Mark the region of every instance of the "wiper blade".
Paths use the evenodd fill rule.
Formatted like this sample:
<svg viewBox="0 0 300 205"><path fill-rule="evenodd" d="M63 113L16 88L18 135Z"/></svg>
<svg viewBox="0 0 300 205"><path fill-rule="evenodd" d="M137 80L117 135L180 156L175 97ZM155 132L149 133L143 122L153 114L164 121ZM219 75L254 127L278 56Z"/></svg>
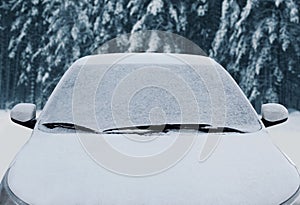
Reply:
<svg viewBox="0 0 300 205"><path fill-rule="evenodd" d="M208 133L216 133L231 132L242 133L246 133L245 131L241 131L241 130L235 128L229 127L223 126L225 127L220 126L216 127L212 126L205 126L207 127L203 127L202 126L201 131L204 131Z"/></svg>
<svg viewBox="0 0 300 205"><path fill-rule="evenodd" d="M101 132L95 130L81 125L77 125L72 123L43 123L45 124L41 124L43 125L50 129L59 128L64 128L68 129L84 131L85 132L89 132L93 133L100 134Z"/></svg>
<svg viewBox="0 0 300 205"><path fill-rule="evenodd" d="M108 129L102 131L103 133L110 134L116 134L131 133L142 134L156 132L161 132L166 133L172 130L177 130L184 129L195 130L204 132L209 133L217 133L230 132L243 133L247 133L244 131L242 131L235 128L223 126L217 126L217 127L207 124L161 124L159 125L149 125L133 126L116 128Z"/></svg>
<svg viewBox="0 0 300 205"><path fill-rule="evenodd" d="M161 132L166 133L172 130L188 129L193 130L202 130L203 127L211 126L208 124L160 124L158 125L148 125L132 126L115 128L103 130L102 132L108 134L116 134L131 133L142 134L156 132Z"/></svg>
<svg viewBox="0 0 300 205"><path fill-rule="evenodd" d="M228 132L247 133L244 131L242 131L235 128L227 127L223 126L225 127L218 126L220 127L215 127L209 124L168 124L150 125L146 125L132 126L115 128L107 129L102 131L98 131L81 125L77 125L72 123L62 123L56 122L58 123L44 123L43 125L50 129L59 128L63 128L82 131L87 132L98 134L126 134L124 133L133 134L140 134L157 133L159 132L166 133L172 130L179 130L183 129L188 130L193 130L200 131L208 133L219 133Z"/></svg>

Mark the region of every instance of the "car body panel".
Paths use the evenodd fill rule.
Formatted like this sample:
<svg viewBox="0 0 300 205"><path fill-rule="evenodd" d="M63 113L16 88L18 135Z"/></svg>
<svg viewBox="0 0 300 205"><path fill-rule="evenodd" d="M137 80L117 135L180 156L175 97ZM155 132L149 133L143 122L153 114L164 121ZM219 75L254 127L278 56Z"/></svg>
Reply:
<svg viewBox="0 0 300 205"><path fill-rule="evenodd" d="M293 195L299 187L299 176L297 170L281 152L273 144L264 130L254 133L248 133L244 134L232 133L221 134L221 139L217 147L210 157L205 162L199 162L198 157L207 137L212 134L199 134L190 150L184 158L172 167L160 173L151 176L139 177L126 176L109 171L95 162L83 148L76 134L49 134L35 129L33 136L20 153L11 167L9 172L8 181L12 191L23 200L30 204L135 204L275 204L280 204ZM124 152L137 149L131 141L121 140L123 135L109 135L112 144L120 147L120 139L122 143ZM157 147L163 148L166 144L154 142L153 150L157 152ZM172 141L172 133L167 137ZM99 137L97 134L92 137ZM167 136L157 136L162 138Z"/></svg>

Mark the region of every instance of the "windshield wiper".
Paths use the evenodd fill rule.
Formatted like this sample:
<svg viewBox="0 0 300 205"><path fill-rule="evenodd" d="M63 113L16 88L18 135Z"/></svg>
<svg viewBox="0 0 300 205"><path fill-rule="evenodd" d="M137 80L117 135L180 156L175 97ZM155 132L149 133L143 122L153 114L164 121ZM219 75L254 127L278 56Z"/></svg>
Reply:
<svg viewBox="0 0 300 205"><path fill-rule="evenodd" d="M159 132L166 133L172 130L188 129L191 130L199 130L203 128L204 127L209 126L209 124L161 124L157 125L148 125L132 126L115 128L103 130L102 132L108 134L122 134L126 133L139 134L151 133L155 133Z"/></svg>
<svg viewBox="0 0 300 205"><path fill-rule="evenodd" d="M235 128L223 126L216 126L218 127L211 126L207 126L202 128L199 130L209 133L220 133L231 132L242 133L246 133L246 132Z"/></svg>
<svg viewBox="0 0 300 205"><path fill-rule="evenodd" d="M159 132L166 133L172 130L179 130L183 129L188 130L193 130L200 131L208 133L217 133L230 132L245 133L245 132L234 128L228 127L215 127L208 124L162 124L158 125L149 125L133 126L116 128L108 129L102 131L102 133L111 134L126 134L124 133L133 134L141 134L154 133Z"/></svg>
<svg viewBox="0 0 300 205"><path fill-rule="evenodd" d="M81 125L77 125L72 123L44 123L43 125L50 129L58 128L62 128L76 130L93 133L96 134L138 134L142 135L152 133L166 133L173 130L182 130L180 129L189 130L193 130L200 131L208 133L217 133L230 132L245 133L245 132L234 128L228 127L215 127L208 124L168 124L150 125L146 125L132 126L115 128L107 129L102 131L98 131Z"/></svg>
<svg viewBox="0 0 300 205"><path fill-rule="evenodd" d="M100 132L95 130L81 125L77 125L72 123L61 123L57 122L59 123L45 123L41 125L43 125L50 129L58 128L62 128L76 130L87 132L98 134L102 133Z"/></svg>

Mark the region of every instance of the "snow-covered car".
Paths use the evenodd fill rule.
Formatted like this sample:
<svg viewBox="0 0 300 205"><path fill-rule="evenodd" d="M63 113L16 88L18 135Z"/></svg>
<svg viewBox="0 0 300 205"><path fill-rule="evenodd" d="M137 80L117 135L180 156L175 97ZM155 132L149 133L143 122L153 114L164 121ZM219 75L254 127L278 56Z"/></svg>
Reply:
<svg viewBox="0 0 300 205"><path fill-rule="evenodd" d="M23 103L16 105L11 112L11 120L33 130L31 137L12 162L2 181L0 190L0 204L33 204L37 205L70 204L120 204L124 205L141 204L149 205L170 204L252 204L275 205L282 204L293 204L299 194L299 174L295 166L284 153L273 144L266 128L287 121L288 111L280 104L263 104L261 120L239 87L225 69L211 58L204 56L181 54L143 53L103 54L88 56L77 60L65 74L53 92L38 118L36 118L36 105Z"/></svg>

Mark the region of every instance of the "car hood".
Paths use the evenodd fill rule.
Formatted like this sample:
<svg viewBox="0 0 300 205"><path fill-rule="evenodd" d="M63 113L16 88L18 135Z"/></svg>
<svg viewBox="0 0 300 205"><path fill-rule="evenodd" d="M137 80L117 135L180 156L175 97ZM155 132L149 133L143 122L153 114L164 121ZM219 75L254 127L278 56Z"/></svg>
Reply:
<svg viewBox="0 0 300 205"><path fill-rule="evenodd" d="M120 204L124 205L141 204L149 205L170 204L279 204L290 198L299 189L299 176L297 170L278 148L274 146L265 130L254 133L199 134L188 151L177 163L165 170L145 176L130 176L110 170L95 161L82 145L81 141L74 133L60 134L47 133L36 129L28 143L22 149L11 166L8 175L8 183L11 190L21 199L30 204L48 205L57 204ZM151 142L145 143L136 142L130 139L126 139L121 135L107 135L105 139L116 149L128 155L149 155L160 152L174 143L175 132L167 135L156 135ZM218 141L213 142L216 146L208 152L207 157L203 161L198 158L208 146L209 140L217 137ZM186 132L181 137L188 136L192 133ZM99 135L91 134L92 138L100 137Z"/></svg>

